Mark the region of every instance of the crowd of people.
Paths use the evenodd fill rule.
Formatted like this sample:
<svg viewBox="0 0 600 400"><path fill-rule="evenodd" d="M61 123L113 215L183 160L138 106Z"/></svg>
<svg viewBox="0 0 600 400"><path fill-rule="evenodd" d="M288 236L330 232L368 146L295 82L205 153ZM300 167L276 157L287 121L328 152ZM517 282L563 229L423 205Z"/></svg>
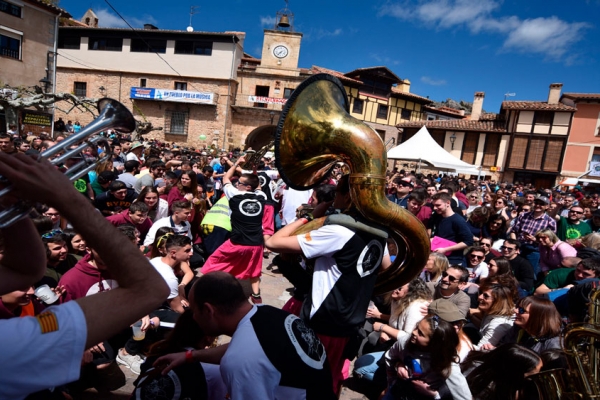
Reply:
<svg viewBox="0 0 600 400"><path fill-rule="evenodd" d="M51 356L62 361L52 374L47 363L36 366L28 379L18 367L0 377L0 398L76 398L89 387L108 392L124 385L118 364L137 374L135 398L169 398L165 389L175 384L182 397L197 399L283 399L332 399L338 396L342 382L353 374L370 399L502 399L535 398L535 388L528 377L557 364L546 360L564 359L560 339L567 323L586 320L586 300L598 284L600 276L600 215L598 195L576 187L566 192L530 186L394 170L387 173L387 199L421 221L431 240L431 254L417 277L383 296L373 295L377 274L391 266L399 250L385 229L357 211L344 165L336 165L319 187L301 192L286 186L277 172L274 159L212 149L186 149L153 141L132 141L123 135L107 134L108 148L90 149L65 160L56 167L32 157L58 141L33 139L28 147L12 135L0 134L0 174L11 184L14 196L2 199L2 208L23 199L35 210L15 224L1 230L0 322L2 372L25 346L41 348L27 360ZM266 257L293 284L295 293L282 310L263 304L260 288L262 265ZM71 183L66 176L76 163L99 153L110 152L108 159ZM307 223L324 216L325 222L307 233L295 234ZM232 337L227 346L214 344L220 334ZM8 385L17 375L19 384Z"/></svg>

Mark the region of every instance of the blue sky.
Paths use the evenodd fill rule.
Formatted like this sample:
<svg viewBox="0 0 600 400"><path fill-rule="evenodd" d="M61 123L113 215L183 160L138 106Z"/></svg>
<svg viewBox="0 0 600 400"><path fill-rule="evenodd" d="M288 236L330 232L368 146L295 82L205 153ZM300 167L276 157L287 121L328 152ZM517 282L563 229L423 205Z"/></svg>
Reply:
<svg viewBox="0 0 600 400"><path fill-rule="evenodd" d="M362 0L290 0L289 9L294 13L295 31L303 33L299 66L307 68L316 65L344 72L359 68L384 65L401 78L412 81L411 92L437 100L453 99L471 101L475 91L485 91L484 110L497 113L506 93L517 94L510 100L546 100L550 83L563 82L563 92L583 92L600 93L600 0ZM189 24L190 5L199 6L192 23L196 31L246 31L245 52L260 58L264 28L273 28L277 11L285 7L284 0L226 0L212 1L188 0L161 1L151 0L108 0L132 26L140 27L149 21L162 29L185 29ZM104 0L61 0L59 5L79 19L90 6L98 15L102 26L126 27Z"/></svg>

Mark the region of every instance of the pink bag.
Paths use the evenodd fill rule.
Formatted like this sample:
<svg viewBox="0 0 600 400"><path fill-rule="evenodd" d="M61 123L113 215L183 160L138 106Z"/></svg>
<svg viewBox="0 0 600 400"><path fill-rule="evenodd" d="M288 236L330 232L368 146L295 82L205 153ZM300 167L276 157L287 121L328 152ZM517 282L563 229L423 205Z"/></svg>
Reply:
<svg viewBox="0 0 600 400"><path fill-rule="evenodd" d="M444 248L456 245L456 243L446 239L439 237L436 236L431 239L431 250L433 251L439 248ZM452 253L450 252L445 252L445 255L448 256Z"/></svg>

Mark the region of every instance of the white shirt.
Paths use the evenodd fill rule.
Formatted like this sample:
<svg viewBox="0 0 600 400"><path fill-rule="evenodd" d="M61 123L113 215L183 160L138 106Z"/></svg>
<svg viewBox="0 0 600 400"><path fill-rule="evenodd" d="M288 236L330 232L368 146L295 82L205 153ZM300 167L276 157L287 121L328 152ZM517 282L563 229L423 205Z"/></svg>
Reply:
<svg viewBox="0 0 600 400"><path fill-rule="evenodd" d="M179 281L175 275L172 267L164 263L161 259L161 257L155 257L150 262L163 278L169 287L170 291L169 295L167 299L172 299L178 296L179 293L178 290Z"/></svg>
<svg viewBox="0 0 600 400"><path fill-rule="evenodd" d="M171 221L170 217L164 217L166 218L159 219L155 221L147 234L143 244L144 246L148 246L153 244L155 239L157 230L162 227L171 227ZM192 240L191 229L189 222L185 221L181 224L174 224L174 229L176 234L184 231L187 229L186 235Z"/></svg>
<svg viewBox="0 0 600 400"><path fill-rule="evenodd" d="M281 211L282 217L282 225L286 225L291 223L296 220L296 211L299 206L303 204L307 204L312 195L313 190L303 191L299 191L289 188L283 192Z"/></svg>
<svg viewBox="0 0 600 400"><path fill-rule="evenodd" d="M87 337L87 328L85 316L76 301L70 301L59 306L46 309L43 314L47 312L53 313L57 320L58 330L42 334L41 324L36 317L14 318L0 321L0 399L21 399L34 392L76 381L80 377L81 362Z"/></svg>

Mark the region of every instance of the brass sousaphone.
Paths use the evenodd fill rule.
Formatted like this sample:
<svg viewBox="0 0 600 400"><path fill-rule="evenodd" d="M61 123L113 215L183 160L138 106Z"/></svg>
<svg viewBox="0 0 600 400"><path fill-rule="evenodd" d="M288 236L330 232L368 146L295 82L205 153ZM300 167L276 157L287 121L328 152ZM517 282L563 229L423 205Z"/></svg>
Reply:
<svg viewBox="0 0 600 400"><path fill-rule="evenodd" d="M405 209L388 200L385 195L387 158L385 145L379 135L365 123L348 114L348 100L343 86L337 78L327 74L317 74L304 81L293 93L286 103L277 126L275 141L275 154L278 171L287 185L295 190L307 190L315 187L328 175L337 162L346 163L350 171L350 195L357 209L366 219L387 227L398 248L398 254L391 267L380 272L374 290L376 294L390 292L417 277L426 263L430 250L430 242L425 228L419 220ZM317 229L323 225L325 218L319 218L299 229L293 234L300 234Z"/></svg>

